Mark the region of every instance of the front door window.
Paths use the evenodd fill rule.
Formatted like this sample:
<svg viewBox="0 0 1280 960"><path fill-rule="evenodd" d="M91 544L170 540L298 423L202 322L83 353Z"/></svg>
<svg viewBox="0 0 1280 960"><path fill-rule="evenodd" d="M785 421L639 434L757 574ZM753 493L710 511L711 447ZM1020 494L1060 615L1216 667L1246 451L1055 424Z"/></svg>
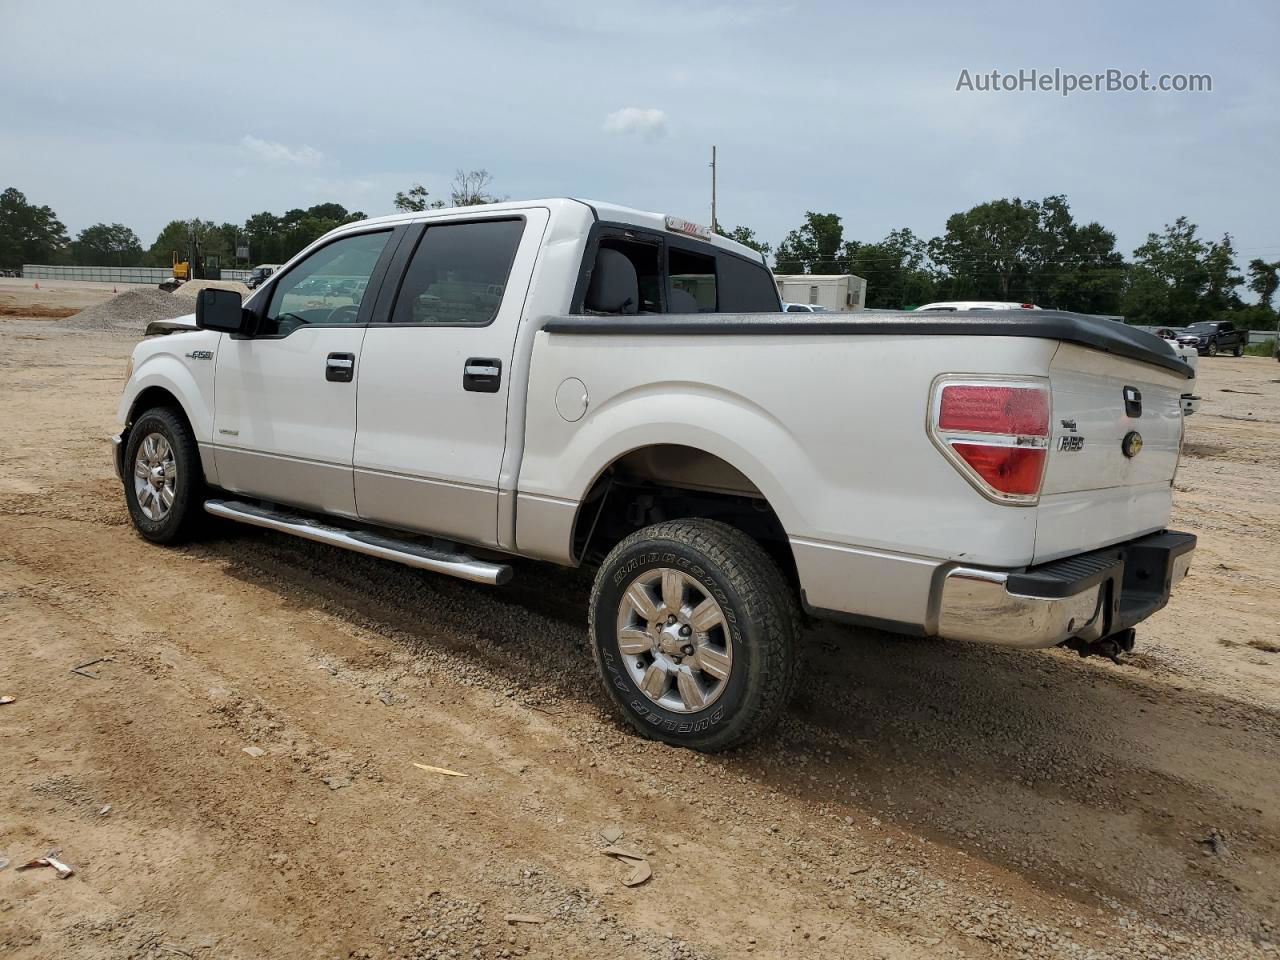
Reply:
<svg viewBox="0 0 1280 960"><path fill-rule="evenodd" d="M303 325L349 325L357 322L366 288L390 235L390 230L344 237L317 250L282 276L273 289L270 302L258 333L267 336L284 336Z"/></svg>

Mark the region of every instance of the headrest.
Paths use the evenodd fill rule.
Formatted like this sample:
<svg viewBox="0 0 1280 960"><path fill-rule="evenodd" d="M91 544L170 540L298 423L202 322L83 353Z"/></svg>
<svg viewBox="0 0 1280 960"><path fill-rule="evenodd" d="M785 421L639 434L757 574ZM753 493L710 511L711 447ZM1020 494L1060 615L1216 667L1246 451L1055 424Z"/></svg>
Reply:
<svg viewBox="0 0 1280 960"><path fill-rule="evenodd" d="M668 292L668 300L669 312L675 314L691 314L700 312L700 308L695 296L683 289L670 285Z"/></svg>
<svg viewBox="0 0 1280 960"><path fill-rule="evenodd" d="M598 251L584 305L586 309L602 313L636 314L639 309L639 288L636 270L630 259L617 250L602 248Z"/></svg>

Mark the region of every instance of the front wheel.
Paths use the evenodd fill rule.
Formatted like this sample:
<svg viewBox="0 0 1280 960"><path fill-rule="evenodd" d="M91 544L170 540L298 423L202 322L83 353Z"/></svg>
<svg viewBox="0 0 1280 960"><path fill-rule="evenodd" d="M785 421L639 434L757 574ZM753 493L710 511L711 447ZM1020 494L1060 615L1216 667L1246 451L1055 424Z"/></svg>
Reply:
<svg viewBox="0 0 1280 960"><path fill-rule="evenodd" d="M613 549L597 572L591 596L589 618L593 657L610 696L631 725L647 737L706 752L729 748L759 735L778 720L794 688L800 620L793 592L775 563L753 538L720 522L692 519L659 523L636 532Z"/></svg>
<svg viewBox="0 0 1280 960"><path fill-rule="evenodd" d="M162 544L176 543L188 538L201 516L203 479L197 444L190 428L183 417L172 408L162 407L143 412L131 427L126 448L124 481L126 502L134 527L145 539Z"/></svg>
<svg viewBox="0 0 1280 960"><path fill-rule="evenodd" d="M1207 354L1212 357L1218 355L1218 347L1216 341L1211 341L1208 345L1207 350Z"/></svg>

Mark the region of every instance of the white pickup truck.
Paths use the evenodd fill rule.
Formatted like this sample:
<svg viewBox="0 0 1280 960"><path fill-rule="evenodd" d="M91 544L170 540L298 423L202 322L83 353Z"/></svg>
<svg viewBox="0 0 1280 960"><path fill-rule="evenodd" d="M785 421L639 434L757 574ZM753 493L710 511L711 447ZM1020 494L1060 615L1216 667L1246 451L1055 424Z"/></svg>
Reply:
<svg viewBox="0 0 1280 960"><path fill-rule="evenodd" d="M1166 529L1184 429L1179 399L1191 371L1160 339L1122 325L1048 310L944 314L786 315L761 255L683 220L604 204L560 199L424 212L343 225L303 251L248 298L213 288L200 292L195 318L168 324L135 348L119 412L116 464L133 524L145 539L169 544L189 535L205 513L488 584L508 581L511 555L596 568L588 624L601 680L623 715L645 735L702 750L723 749L758 733L778 717L793 686L801 611L898 631L1029 648L1059 645L1113 656L1133 645L1133 625L1162 607L1189 566L1196 538Z"/></svg>

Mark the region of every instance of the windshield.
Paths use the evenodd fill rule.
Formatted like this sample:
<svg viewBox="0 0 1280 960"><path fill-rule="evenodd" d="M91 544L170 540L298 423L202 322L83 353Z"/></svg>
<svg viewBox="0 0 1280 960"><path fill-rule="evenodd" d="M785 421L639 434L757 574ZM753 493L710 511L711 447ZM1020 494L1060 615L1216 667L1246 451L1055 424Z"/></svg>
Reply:
<svg viewBox="0 0 1280 960"><path fill-rule="evenodd" d="M1190 332L1194 332L1198 333L1203 332L1211 332L1214 328L1213 323L1203 322L1189 325L1186 329Z"/></svg>

